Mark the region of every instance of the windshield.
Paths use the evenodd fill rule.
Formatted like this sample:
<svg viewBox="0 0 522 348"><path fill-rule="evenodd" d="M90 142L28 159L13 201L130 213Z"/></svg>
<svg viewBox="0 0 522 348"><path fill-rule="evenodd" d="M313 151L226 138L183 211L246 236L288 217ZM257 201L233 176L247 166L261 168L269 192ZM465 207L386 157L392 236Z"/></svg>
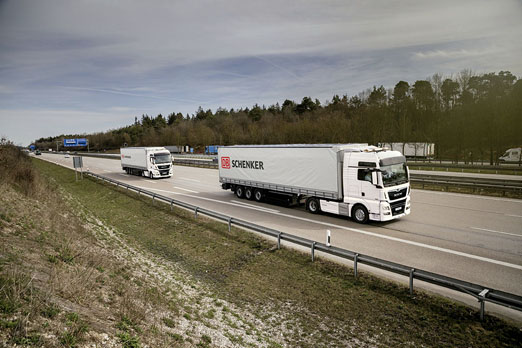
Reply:
<svg viewBox="0 0 522 348"><path fill-rule="evenodd" d="M387 187L401 184L409 182L408 181L407 169L405 163L394 164L385 166L381 166L382 177L384 186Z"/></svg>
<svg viewBox="0 0 522 348"><path fill-rule="evenodd" d="M156 164L169 163L171 162L171 158L170 154L156 154L154 158Z"/></svg>

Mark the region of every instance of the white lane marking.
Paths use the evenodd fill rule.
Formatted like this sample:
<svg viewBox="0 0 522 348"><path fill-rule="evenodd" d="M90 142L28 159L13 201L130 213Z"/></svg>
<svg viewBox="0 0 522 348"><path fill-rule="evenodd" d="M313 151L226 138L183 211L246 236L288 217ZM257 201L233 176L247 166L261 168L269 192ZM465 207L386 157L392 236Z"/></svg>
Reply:
<svg viewBox="0 0 522 348"><path fill-rule="evenodd" d="M109 173L113 171L107 170L104 169L103 171L105 172L109 172Z"/></svg>
<svg viewBox="0 0 522 348"><path fill-rule="evenodd" d="M177 192L164 190L157 189L151 188L147 188L151 190L164 192L193 198L215 202L222 204L224 204L241 207L243 208L256 210L259 211L269 213L273 213L278 211L274 210L273 210L266 208L250 206L246 206L242 204L233 203L204 197L195 196Z"/></svg>
<svg viewBox="0 0 522 348"><path fill-rule="evenodd" d="M462 194L445 192L439 192L426 190L418 189L412 189L412 192L418 191L422 191L424 193L436 194L441 195L446 195L460 197L470 197L474 199L480 199L496 201L500 201L516 203L522 203L522 200L520 199L499 198L483 196L466 194Z"/></svg>
<svg viewBox="0 0 522 348"><path fill-rule="evenodd" d="M483 231L494 233L502 234L507 235L518 237L522 237L522 235L505 232L493 230L481 228L475 227L470 227L471 229Z"/></svg>
<svg viewBox="0 0 522 348"><path fill-rule="evenodd" d="M505 216L514 217L522 218L522 216L520 215L506 214L504 214Z"/></svg>
<svg viewBox="0 0 522 348"><path fill-rule="evenodd" d="M145 182L150 183L156 184L158 183L150 179L141 179Z"/></svg>
<svg viewBox="0 0 522 348"><path fill-rule="evenodd" d="M261 207L254 205L239 201L233 200L231 200L231 202L250 207L262 209L266 211L275 212L279 212L278 210L262 207Z"/></svg>
<svg viewBox="0 0 522 348"><path fill-rule="evenodd" d="M181 177L178 179L185 180L196 182L202 182L199 180L191 179L189 178Z"/></svg>
<svg viewBox="0 0 522 348"><path fill-rule="evenodd" d="M188 189L183 188L174 186L175 189L177 189L193 193L199 193L199 192Z"/></svg>

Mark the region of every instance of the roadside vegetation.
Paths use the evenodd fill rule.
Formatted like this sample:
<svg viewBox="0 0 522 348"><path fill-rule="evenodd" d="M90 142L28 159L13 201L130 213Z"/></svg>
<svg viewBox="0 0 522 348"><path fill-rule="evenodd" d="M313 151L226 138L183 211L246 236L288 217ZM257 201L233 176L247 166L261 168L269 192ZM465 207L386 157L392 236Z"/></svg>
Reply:
<svg viewBox="0 0 522 348"><path fill-rule="evenodd" d="M71 347L417 347L513 347L522 345L522 333L517 326L488 315L480 323L477 311L445 299L418 291L411 297L405 287L362 273L355 281L351 268L319 258L313 264L309 256L290 249L276 250L275 243L234 227L230 233L226 225L177 209L171 212L168 206L113 186L88 178L76 183L73 171L36 159L31 160L10 145L2 145L0 151L0 346Z"/></svg>
<svg viewBox="0 0 522 348"><path fill-rule="evenodd" d="M495 73L476 74L467 69L457 74L450 77L436 74L429 78L413 82L399 81L390 89L374 86L354 96L335 95L329 100L320 100L307 96L298 101L288 99L268 106L258 104L237 109L221 107L213 111L200 107L192 114L183 115L179 112L168 110L166 116L129 115L130 120L134 119L134 123L125 127L100 133L77 135L72 134L38 139L35 144L42 149L55 148L55 141L60 141L65 137L88 136L91 150L99 151L117 149L124 145L141 146L190 145L200 152L208 145L315 143L364 143L375 144L385 142L422 142L435 143L436 159L470 162L481 162L494 164L507 148L521 147L522 124L519 119L522 114L522 80L505 70Z"/></svg>

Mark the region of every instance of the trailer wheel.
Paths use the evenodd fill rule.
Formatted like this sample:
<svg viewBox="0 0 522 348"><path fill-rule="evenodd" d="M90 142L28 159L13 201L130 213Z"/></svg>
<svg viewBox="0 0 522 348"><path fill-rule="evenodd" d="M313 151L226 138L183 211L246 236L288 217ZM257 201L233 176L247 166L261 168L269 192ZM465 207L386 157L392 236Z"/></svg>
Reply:
<svg viewBox="0 0 522 348"><path fill-rule="evenodd" d="M247 187L245 190L245 198L249 200L252 200L254 197L253 193L253 189L251 187Z"/></svg>
<svg viewBox="0 0 522 348"><path fill-rule="evenodd" d="M260 202L262 202L264 198L264 192L261 190L260 189L256 189L254 192L254 197L255 201Z"/></svg>
<svg viewBox="0 0 522 348"><path fill-rule="evenodd" d="M319 201L315 198L308 198L306 202L306 207L308 211L314 214L316 214L320 212L321 210Z"/></svg>
<svg viewBox="0 0 522 348"><path fill-rule="evenodd" d="M362 205L358 204L359 205L355 205L352 209L352 216L355 221L359 223L364 224L368 222L369 218L369 214L366 208Z"/></svg>
<svg viewBox="0 0 522 348"><path fill-rule="evenodd" d="M236 189L235 193L238 198L242 199L244 197L245 191L243 186L237 186Z"/></svg>

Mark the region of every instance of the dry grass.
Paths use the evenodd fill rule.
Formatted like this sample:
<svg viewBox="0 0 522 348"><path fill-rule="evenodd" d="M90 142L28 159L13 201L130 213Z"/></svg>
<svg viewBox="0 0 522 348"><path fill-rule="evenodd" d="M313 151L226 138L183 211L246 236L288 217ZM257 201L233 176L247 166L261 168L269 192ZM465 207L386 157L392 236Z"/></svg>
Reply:
<svg viewBox="0 0 522 348"><path fill-rule="evenodd" d="M0 346L77 347L329 347L446 346L480 347L521 345L522 335L519 329L489 316L480 324L476 311L439 298L434 298L420 292L412 299L404 288L362 273L355 282L351 269L319 259L312 264L308 256L287 249L275 250L272 243L235 228L230 233L225 225L204 219L194 220L193 215L156 204L153 208L148 199L87 179L77 184L71 171L37 160L32 193L24 193L18 183L10 179L0 183Z"/></svg>

